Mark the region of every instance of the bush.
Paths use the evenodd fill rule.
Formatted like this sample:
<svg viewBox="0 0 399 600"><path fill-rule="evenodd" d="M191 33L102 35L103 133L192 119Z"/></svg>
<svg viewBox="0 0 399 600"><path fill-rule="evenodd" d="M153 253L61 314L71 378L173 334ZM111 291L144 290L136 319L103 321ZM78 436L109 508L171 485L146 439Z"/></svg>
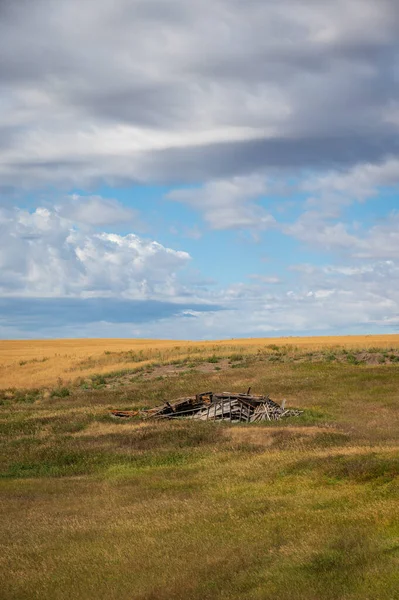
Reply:
<svg viewBox="0 0 399 600"><path fill-rule="evenodd" d="M51 396L52 397L56 397L61 398L68 397L70 394L70 390L66 387L60 387L62 388L57 388L52 391Z"/></svg>
<svg viewBox="0 0 399 600"><path fill-rule="evenodd" d="M91 379L94 386L106 385L106 379L104 376L100 375L93 375Z"/></svg>
<svg viewBox="0 0 399 600"><path fill-rule="evenodd" d="M207 359L207 362L212 363L218 363L220 361L220 357L218 357L215 355L212 356Z"/></svg>
<svg viewBox="0 0 399 600"><path fill-rule="evenodd" d="M358 359L352 354L347 354L347 361L349 364L358 365L359 363Z"/></svg>

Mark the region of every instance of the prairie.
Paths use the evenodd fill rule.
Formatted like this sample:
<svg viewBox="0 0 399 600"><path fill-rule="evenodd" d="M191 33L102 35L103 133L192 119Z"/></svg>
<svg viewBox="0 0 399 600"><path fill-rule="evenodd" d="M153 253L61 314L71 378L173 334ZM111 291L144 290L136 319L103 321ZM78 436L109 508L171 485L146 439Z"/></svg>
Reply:
<svg viewBox="0 0 399 600"><path fill-rule="evenodd" d="M285 346L303 351L333 348L337 347L358 349L399 347L399 335L369 335L371 336L259 338L205 342L135 339L76 339L29 341L0 341L0 388L14 387L25 388L55 385L59 379L67 383L75 382L79 377L119 370L123 368L142 366L152 362L164 362L195 356L207 356L214 353L225 356L235 353L251 354L275 346Z"/></svg>
<svg viewBox="0 0 399 600"><path fill-rule="evenodd" d="M395 600L399 587L399 336L375 336L359 338L295 338L200 343L117 340L76 340L40 342L2 342L3 373L0 412L1 443L0 533L3 544L0 574L0 597L12 600L28 599L215 600L293 600ZM282 422L254 425L189 422L144 422L137 418L121 422L110 416L110 408L142 408L205 389L242 391L251 386L254 393L269 393L273 399L304 410L303 416ZM124 361L131 350L144 360ZM24 368L33 368L25 379ZM77 372L69 369L87 365Z"/></svg>

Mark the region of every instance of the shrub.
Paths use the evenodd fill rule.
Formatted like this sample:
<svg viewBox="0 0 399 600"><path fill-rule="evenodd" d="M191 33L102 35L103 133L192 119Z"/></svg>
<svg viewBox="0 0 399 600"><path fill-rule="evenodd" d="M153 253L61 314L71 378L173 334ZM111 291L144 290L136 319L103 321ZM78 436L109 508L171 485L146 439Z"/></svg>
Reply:
<svg viewBox="0 0 399 600"><path fill-rule="evenodd" d="M93 384L96 385L105 385L106 383L106 378L102 375L93 375L91 378Z"/></svg>
<svg viewBox="0 0 399 600"><path fill-rule="evenodd" d="M349 364L358 365L359 363L359 362L355 355L351 354L347 354L347 358L346 356L347 361Z"/></svg>
<svg viewBox="0 0 399 600"><path fill-rule="evenodd" d="M51 396L52 397L57 397L61 398L68 397L70 394L70 390L66 387L60 387L62 388L57 388L52 391Z"/></svg>
<svg viewBox="0 0 399 600"><path fill-rule="evenodd" d="M220 361L220 357L219 357L215 355L212 356L207 359L207 362L212 363L218 363Z"/></svg>

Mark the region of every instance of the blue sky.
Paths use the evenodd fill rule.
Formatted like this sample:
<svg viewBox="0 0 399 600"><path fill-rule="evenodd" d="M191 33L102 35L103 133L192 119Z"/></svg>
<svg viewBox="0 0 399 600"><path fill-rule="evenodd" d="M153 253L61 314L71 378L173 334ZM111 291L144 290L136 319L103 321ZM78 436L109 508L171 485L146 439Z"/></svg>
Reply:
<svg viewBox="0 0 399 600"><path fill-rule="evenodd" d="M187 339L213 339L239 337L397 332L399 324L399 103L398 99L399 17L395 0L335 0L317 5L311 0L250 0L244 3L234 0L86 0L38 0L34 4L18 0L0 5L0 92L0 335L3 339L63 337L145 337Z"/></svg>

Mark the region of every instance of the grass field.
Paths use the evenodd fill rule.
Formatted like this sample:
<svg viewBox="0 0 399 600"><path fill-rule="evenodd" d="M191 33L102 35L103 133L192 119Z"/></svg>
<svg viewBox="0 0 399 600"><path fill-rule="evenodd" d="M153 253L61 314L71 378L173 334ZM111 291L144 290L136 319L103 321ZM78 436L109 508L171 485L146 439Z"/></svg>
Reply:
<svg viewBox="0 0 399 600"><path fill-rule="evenodd" d="M276 338L245 339L211 342L198 342L154 340L104 339L20 341L0 341L0 388L16 387L25 388L55 385L60 379L68 384L87 376L143 366L153 363L163 363L173 360L188 358L200 358L215 354L226 356L236 353L255 354L260 351L273 352L274 347L287 347L299 351L313 351L338 348L361 349L399 347L399 335L375 335L371 336Z"/></svg>
<svg viewBox="0 0 399 600"><path fill-rule="evenodd" d="M1 554L0 597L8 599L235 600L324 600L395 600L399 589L399 336L360 338L244 340L205 344L117 340L2 343L1 446L0 528L3 550ZM277 402L286 397L288 406L304 409L303 416L265 425L236 425L192 422L144 423L137 419L121 422L110 417L109 408L141 408L198 391L246 390L251 385L253 393L269 393ZM130 350L144 360L125 360Z"/></svg>

